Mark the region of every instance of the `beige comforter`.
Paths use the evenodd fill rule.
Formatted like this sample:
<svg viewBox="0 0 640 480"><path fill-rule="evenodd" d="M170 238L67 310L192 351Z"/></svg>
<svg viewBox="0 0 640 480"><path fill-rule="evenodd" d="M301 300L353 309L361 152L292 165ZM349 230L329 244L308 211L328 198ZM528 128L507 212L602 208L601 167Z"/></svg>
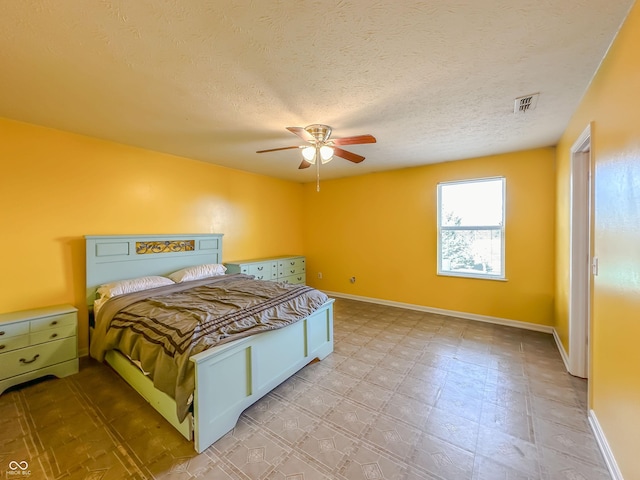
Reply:
<svg viewBox="0 0 640 480"><path fill-rule="evenodd" d="M115 297L104 304L98 313L90 347L90 355L102 362L108 350L117 349L138 363L154 382L154 386L176 400L178 417L181 421L187 416L194 387L194 367L189 357L211 347L254 334L283 327L307 317L329 299L324 293L307 286L255 280L251 275L235 274L178 284Z"/></svg>

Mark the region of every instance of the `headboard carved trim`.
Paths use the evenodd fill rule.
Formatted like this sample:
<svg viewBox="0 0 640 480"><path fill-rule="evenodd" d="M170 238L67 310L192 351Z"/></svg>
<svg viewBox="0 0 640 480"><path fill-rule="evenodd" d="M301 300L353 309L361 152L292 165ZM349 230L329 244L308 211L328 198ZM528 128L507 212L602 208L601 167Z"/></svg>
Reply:
<svg viewBox="0 0 640 480"><path fill-rule="evenodd" d="M176 252L194 251L195 247L195 240L174 240L170 241L142 241L136 242L136 254L154 254Z"/></svg>

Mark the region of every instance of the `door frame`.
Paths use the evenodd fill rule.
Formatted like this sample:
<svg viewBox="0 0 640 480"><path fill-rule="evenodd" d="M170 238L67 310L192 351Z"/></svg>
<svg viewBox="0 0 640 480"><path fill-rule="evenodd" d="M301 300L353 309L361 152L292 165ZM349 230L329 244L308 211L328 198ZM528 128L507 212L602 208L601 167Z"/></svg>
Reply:
<svg viewBox="0 0 640 480"><path fill-rule="evenodd" d="M569 374L583 378L588 378L590 363L590 345L591 303L592 209L592 172L591 149L591 124L589 124L575 142L571 148L570 209L570 254L569 283Z"/></svg>

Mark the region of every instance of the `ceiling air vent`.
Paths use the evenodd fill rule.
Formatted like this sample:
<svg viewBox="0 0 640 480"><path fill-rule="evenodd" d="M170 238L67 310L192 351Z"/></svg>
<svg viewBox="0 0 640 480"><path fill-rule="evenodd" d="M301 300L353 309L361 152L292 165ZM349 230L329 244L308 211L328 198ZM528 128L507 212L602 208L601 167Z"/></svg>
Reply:
<svg viewBox="0 0 640 480"><path fill-rule="evenodd" d="M535 108L537 104L539 93L528 95L526 96L515 98L514 113L524 113Z"/></svg>

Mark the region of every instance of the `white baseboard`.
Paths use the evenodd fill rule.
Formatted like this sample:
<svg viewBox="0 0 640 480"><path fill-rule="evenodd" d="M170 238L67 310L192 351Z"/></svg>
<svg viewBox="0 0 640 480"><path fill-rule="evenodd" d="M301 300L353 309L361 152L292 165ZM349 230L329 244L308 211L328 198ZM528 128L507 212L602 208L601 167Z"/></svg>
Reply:
<svg viewBox="0 0 640 480"><path fill-rule="evenodd" d="M569 364L569 357L563 345L555 328L553 328L553 336L555 340L556 344L561 356L564 363L565 367L568 372L570 371Z"/></svg>
<svg viewBox="0 0 640 480"><path fill-rule="evenodd" d="M337 292L324 291L328 296L349 299L371 303L402 308L436 314L489 323L542 332L552 334L554 329L550 326L521 321L468 313L423 306L387 300L341 293Z"/></svg>
<svg viewBox="0 0 640 480"><path fill-rule="evenodd" d="M588 417L589 423L594 433L598 445L604 457L606 465L613 480L624 480L621 472L614 457L613 453L608 443L605 435L598 421L594 411L590 409Z"/></svg>

